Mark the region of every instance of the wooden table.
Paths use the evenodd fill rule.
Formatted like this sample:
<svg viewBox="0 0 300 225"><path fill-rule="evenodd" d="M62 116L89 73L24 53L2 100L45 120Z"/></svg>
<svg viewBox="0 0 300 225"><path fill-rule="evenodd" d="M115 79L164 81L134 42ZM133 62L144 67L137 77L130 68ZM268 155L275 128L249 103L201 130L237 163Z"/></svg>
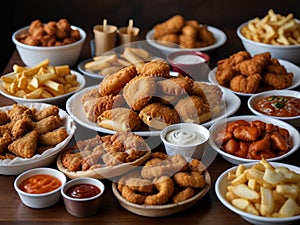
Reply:
<svg viewBox="0 0 300 225"><path fill-rule="evenodd" d="M111 181L105 180L106 189L103 200L103 204L99 213L93 216L85 218L77 218L70 215L66 212L62 200L52 207L45 209L32 209L23 205L17 194L14 190L13 185L16 176L12 176L0 175L0 223L7 225L28 224L32 225L43 224L51 225L58 224L86 225L91 224L112 225L116 224L121 225L137 225L144 224L159 225L163 224L178 225L189 224L193 225L200 224L208 224L212 225L217 224L250 224L234 213L233 213L223 206L216 196L214 186L217 177L226 169L233 166L218 155L213 162L208 168L212 178L212 186L209 192L191 208L183 212L170 216L159 218L149 218L136 215L126 210L119 205L111 190ZM211 68L215 67L218 60L226 57L238 51L243 49L241 44L236 35L234 30L225 30L228 39L224 46L210 53L211 59ZM16 51L15 51L2 74L4 74L12 71L12 65L17 64L21 65L22 63ZM293 165L300 166L300 151L282 161ZM241 106L235 115L246 115L251 113L247 107L247 98L241 97L242 102ZM90 53L89 42L86 42L79 61L90 57ZM15 103L0 95L0 106L9 105ZM87 134L92 132L84 127L78 126L78 132Z"/></svg>

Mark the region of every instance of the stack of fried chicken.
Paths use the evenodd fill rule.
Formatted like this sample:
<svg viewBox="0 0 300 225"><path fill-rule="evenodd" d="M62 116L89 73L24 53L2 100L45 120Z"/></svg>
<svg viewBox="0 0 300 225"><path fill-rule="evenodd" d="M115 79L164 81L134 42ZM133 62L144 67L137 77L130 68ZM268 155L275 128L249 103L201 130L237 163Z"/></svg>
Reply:
<svg viewBox="0 0 300 225"><path fill-rule="evenodd" d="M216 73L216 79L219 84L225 87L227 87L237 92L246 93L257 93L263 91L274 89L284 89L292 85L293 79L293 73L287 72L286 68L282 65L280 63L277 58L272 58L270 53L266 52L254 55L253 57L246 51L241 51L232 55L228 58L223 59L218 62Z"/></svg>
<svg viewBox="0 0 300 225"><path fill-rule="evenodd" d="M109 76L105 77L98 87L86 93L81 98L84 110L88 119L96 123L101 127L113 130L124 131L130 131L139 130L143 125L160 130L171 124L182 122L202 123L209 120L220 111L221 107L222 93L221 89L216 85L209 84L204 82L197 82L188 76L179 75L171 77L169 65L163 60L156 59L138 66L134 65L130 65Z"/></svg>

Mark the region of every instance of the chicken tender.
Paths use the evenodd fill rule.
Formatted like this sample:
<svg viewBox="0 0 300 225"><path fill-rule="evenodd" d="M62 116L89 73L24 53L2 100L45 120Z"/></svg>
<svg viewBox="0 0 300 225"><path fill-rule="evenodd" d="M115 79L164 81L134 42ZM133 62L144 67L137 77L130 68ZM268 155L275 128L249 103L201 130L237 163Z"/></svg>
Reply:
<svg viewBox="0 0 300 225"><path fill-rule="evenodd" d="M62 128L59 128L50 132L48 132L39 136L39 143L43 145L50 146L55 146L60 143L68 137L68 135L67 131L64 127L60 127Z"/></svg>
<svg viewBox="0 0 300 225"><path fill-rule="evenodd" d="M64 119L59 117L60 116L49 116L39 121L34 123L34 129L41 135L54 130L62 126L64 121Z"/></svg>
<svg viewBox="0 0 300 225"><path fill-rule="evenodd" d="M261 76L260 74L256 74L246 77L243 75L239 75L232 78L230 82L230 87L233 91L245 93L256 93L260 84Z"/></svg>

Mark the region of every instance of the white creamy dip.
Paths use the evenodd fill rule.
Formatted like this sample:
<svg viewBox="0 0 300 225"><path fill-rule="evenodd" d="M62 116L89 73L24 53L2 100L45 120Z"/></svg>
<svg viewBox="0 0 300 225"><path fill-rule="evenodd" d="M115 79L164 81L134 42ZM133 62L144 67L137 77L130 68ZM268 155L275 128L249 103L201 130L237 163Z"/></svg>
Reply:
<svg viewBox="0 0 300 225"><path fill-rule="evenodd" d="M173 144L180 145L193 145L198 144L204 141L205 139L204 135L201 134L197 132L189 130L177 129L175 129L170 131L166 134L165 139L169 142Z"/></svg>
<svg viewBox="0 0 300 225"><path fill-rule="evenodd" d="M195 55L181 55L174 57L172 60L173 62L183 64L195 64L205 62L205 59L199 56Z"/></svg>

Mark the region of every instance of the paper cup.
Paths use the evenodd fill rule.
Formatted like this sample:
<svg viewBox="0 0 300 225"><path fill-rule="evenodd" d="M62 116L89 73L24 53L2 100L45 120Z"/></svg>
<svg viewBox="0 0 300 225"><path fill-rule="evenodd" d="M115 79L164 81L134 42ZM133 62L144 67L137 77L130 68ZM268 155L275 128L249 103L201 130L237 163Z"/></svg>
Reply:
<svg viewBox="0 0 300 225"><path fill-rule="evenodd" d="M118 31L118 39L119 45L127 44L133 42L138 41L139 37L139 33L140 29L136 27L132 27L132 29L130 34L128 34L127 29L128 31L128 27L120 27Z"/></svg>
<svg viewBox="0 0 300 225"><path fill-rule="evenodd" d="M93 29L94 33L95 41L95 55L98 56L116 47L116 39L117 27L112 25L108 25L106 26L106 30L104 33L103 26L104 25L95 25Z"/></svg>

